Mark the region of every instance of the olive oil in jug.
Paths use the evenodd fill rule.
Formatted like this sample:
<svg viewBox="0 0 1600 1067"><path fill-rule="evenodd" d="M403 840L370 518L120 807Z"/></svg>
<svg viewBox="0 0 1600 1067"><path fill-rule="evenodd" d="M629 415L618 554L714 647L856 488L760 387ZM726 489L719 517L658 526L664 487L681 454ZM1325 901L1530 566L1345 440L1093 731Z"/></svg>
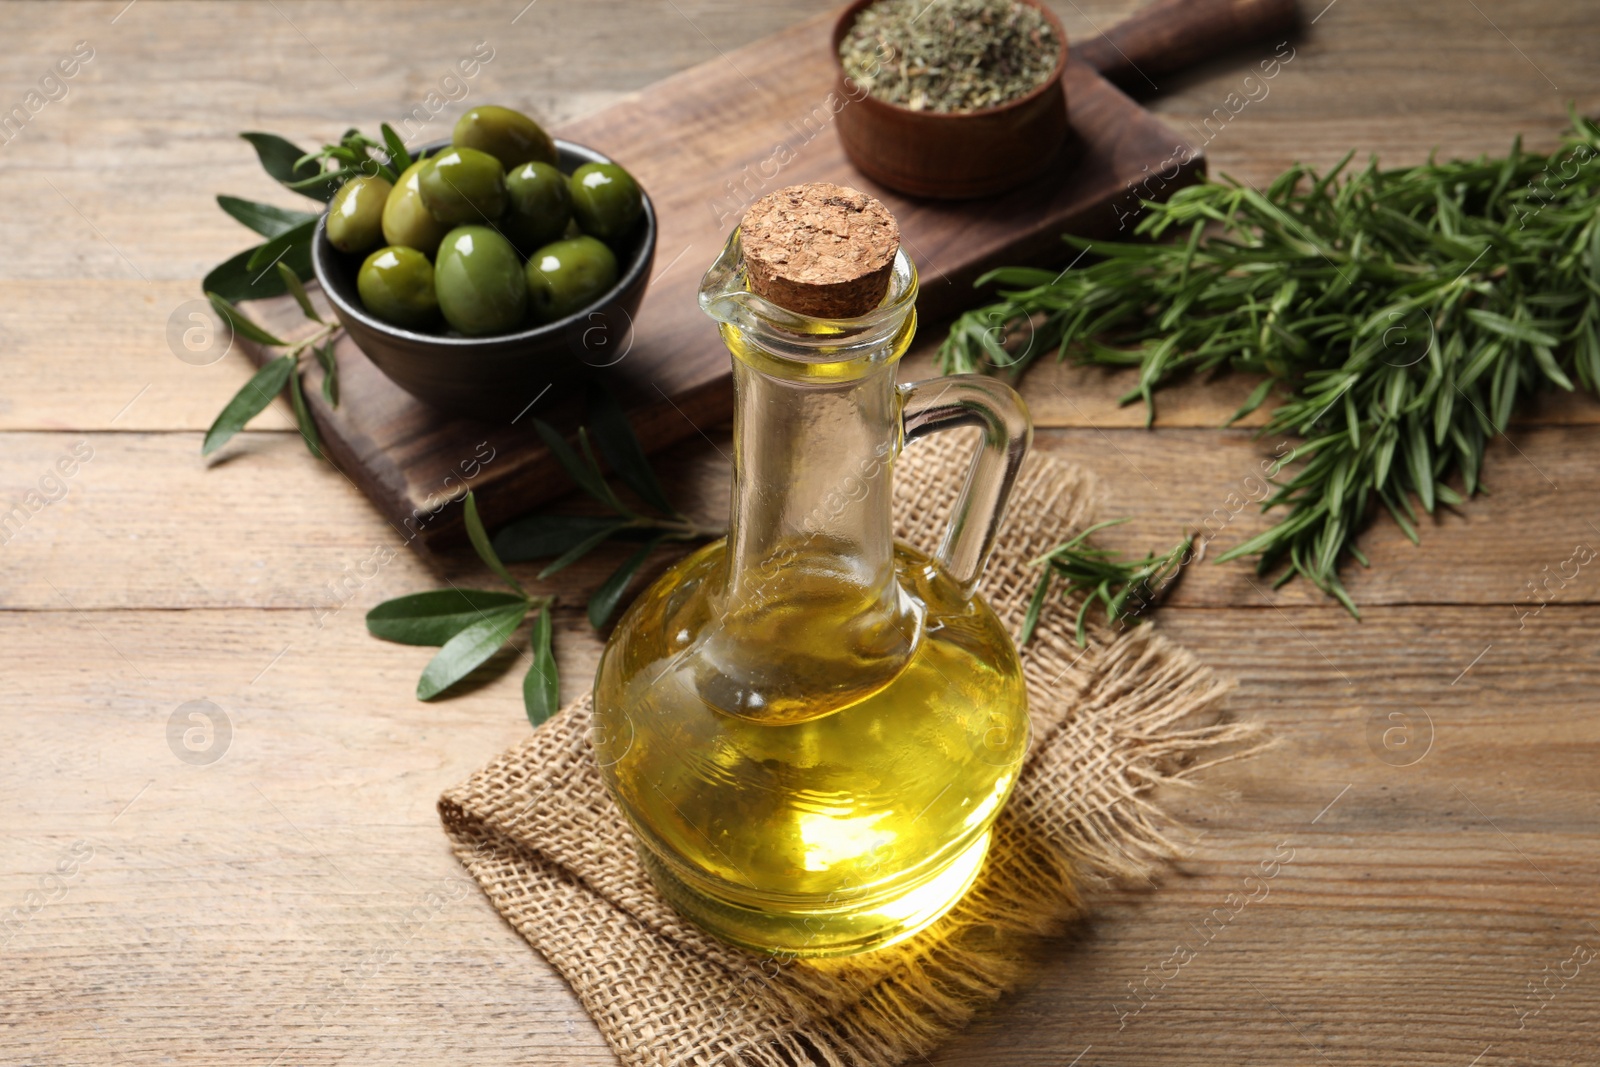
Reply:
<svg viewBox="0 0 1600 1067"><path fill-rule="evenodd" d="M1030 435L1025 409L1010 388L990 379L960 376L896 388L894 372L915 331L916 274L881 203L848 190L817 184L783 191L756 205L706 276L700 299L732 351L736 392L734 497L729 535L670 568L626 613L605 649L594 690L595 748L608 787L636 833L642 858L659 889L681 912L718 937L749 948L802 956L839 955L888 945L930 924L960 899L982 866L992 825L1016 780L1029 739L1025 689L1014 645L989 606L972 592ZM941 550L933 557L892 539L889 491L894 461L906 439L951 425L980 425L985 439ZM860 279L826 282L827 269L848 275L853 268L883 277L876 294ZM755 263L746 242L771 255L795 277L772 278L772 262ZM834 255L807 258L808 242Z"/></svg>

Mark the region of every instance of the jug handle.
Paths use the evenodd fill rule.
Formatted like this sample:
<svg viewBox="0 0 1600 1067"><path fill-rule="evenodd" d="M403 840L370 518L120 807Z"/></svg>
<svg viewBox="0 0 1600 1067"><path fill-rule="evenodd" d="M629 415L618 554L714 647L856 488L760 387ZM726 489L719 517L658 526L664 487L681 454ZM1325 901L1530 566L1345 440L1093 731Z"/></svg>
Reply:
<svg viewBox="0 0 1600 1067"><path fill-rule="evenodd" d="M965 593L971 595L995 541L1018 471L1031 443L1032 428L1026 406L1015 390L995 378L978 375L953 375L899 386L902 432L906 441L931 433L973 424L983 430L983 439L975 455L937 556Z"/></svg>

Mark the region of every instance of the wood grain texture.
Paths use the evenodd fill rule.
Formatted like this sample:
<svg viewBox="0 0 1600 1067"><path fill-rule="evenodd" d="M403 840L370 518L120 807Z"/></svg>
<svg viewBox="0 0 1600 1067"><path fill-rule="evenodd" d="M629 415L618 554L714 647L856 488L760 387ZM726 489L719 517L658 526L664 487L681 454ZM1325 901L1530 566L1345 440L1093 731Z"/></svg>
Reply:
<svg viewBox="0 0 1600 1067"><path fill-rule="evenodd" d="M63 499L0 527L6 566L0 573L0 610L257 608L325 614L342 608L355 617L381 601L433 583L495 587L496 581L470 552L423 557L407 550L406 530L384 523L337 472L310 463L298 436L286 430L243 434L235 459L209 467L197 457L198 434L128 434L106 441L84 434L0 434L0 493L19 500L83 441L96 451L70 480ZM1373 565L1348 571L1350 593L1360 605L1493 604L1513 627L1541 602L1600 603L1600 564L1565 567L1572 581L1555 582L1534 601L1526 583L1560 571L1579 545L1600 546L1600 474L1589 451L1593 428L1548 426L1515 429L1508 441L1491 447L1483 475L1492 492L1420 525L1422 544L1414 547L1390 521L1374 521L1359 541ZM1261 466L1293 442L1255 438L1251 431L1107 429L1039 430L1035 448L1088 467L1101 476L1103 516L1135 520L1102 536L1103 543L1132 555L1166 549L1192 529L1208 537L1210 558L1266 529L1275 516L1260 514ZM706 441L685 442L661 455L658 465L688 514L709 527L726 522L732 443L726 429L712 429ZM1190 568L1173 593L1173 605L1252 609L1325 603L1311 585L1296 581L1275 592L1247 566L1203 563ZM609 545L543 584L535 581L542 564L512 565L519 579L548 588L567 603L578 604L634 549L626 544ZM212 511L232 516L237 525L227 539L208 535L201 516ZM572 512L591 510L586 500L572 497L554 508ZM173 499L194 501L183 508L151 504ZM126 553L138 553L139 567L128 568ZM315 523L293 521L296 515L318 515ZM206 538L206 551L194 552L196 537Z"/></svg>
<svg viewBox="0 0 1600 1067"><path fill-rule="evenodd" d="M205 271L248 239L208 201L218 190L290 204L262 180L232 134L247 127L335 134L404 114L476 40L499 49L473 93L566 121L827 8L809 0L588 4L494 4L247 2L113 2L0 5L0 104L18 100L77 39L93 40L97 58L0 153L0 255L0 508L9 509L79 440L94 447L67 492L0 547L0 892L0 1062L34 1064L522 1064L602 1067L616 1062L567 989L461 878L431 809L436 794L524 733L514 653L491 665L459 697L423 706L409 696L427 652L367 638L358 617L374 601L451 580L489 583L470 556L397 557L318 625L328 587L396 535L357 490L309 460L276 406L222 464L198 459L199 434L249 371L237 354L205 368L180 363L166 347L165 323ZM1173 796L1198 836L1160 887L1104 900L1092 924L1042 947L1030 979L930 1061L942 1067L1292 1064L1478 1066L1593 1063L1600 976L1592 964L1538 1001L1527 995L1584 945L1600 949L1600 791L1596 785L1600 571L1589 568L1540 614L1521 620L1506 601L1599 519L1595 403L1563 399L1534 409L1490 455L1494 496L1471 503L1410 548L1383 522L1366 535L1375 569L1352 576L1364 623L1291 587L1261 599L1232 567L1195 571L1157 624L1240 683L1231 711L1272 727L1280 747L1211 777L1208 791ZM1554 143L1568 96L1596 111L1600 9L1550 0L1317 3L1292 63L1207 146L1214 168L1262 182L1297 157L1326 165L1354 146L1413 163L1437 145L1452 155L1503 151L1519 131L1537 148ZM1040 365L1024 384L1045 448L1089 464L1106 484L1105 513L1133 515L1120 546L1152 548L1218 507L1275 443L1215 429L1250 383L1190 383L1164 396L1157 430L1115 403L1126 376ZM1272 49L1261 47L1161 83L1147 103L1178 130L1201 125ZM724 439L710 427L664 455L672 489L705 518L726 507ZM578 606L611 557L562 578L557 647L567 697L582 689L600 648ZM198 698L213 701L233 726L227 754L207 767L179 761L167 739L172 712ZM1283 842L1296 857L1174 976L1167 962ZM1111 25L1134 0L1075 0L1056 7L1072 35Z"/></svg>

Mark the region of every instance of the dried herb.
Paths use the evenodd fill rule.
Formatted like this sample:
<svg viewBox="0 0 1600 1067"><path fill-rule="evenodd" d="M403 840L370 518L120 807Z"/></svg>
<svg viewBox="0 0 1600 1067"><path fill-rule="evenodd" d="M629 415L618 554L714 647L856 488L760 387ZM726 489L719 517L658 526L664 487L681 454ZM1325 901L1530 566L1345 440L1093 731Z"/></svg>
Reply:
<svg viewBox="0 0 1600 1067"><path fill-rule="evenodd" d="M1228 179L1183 189L1166 204L1149 203L1137 233L1157 239L1176 229L1185 239L1174 243L1072 243L1102 258L1064 273L1004 268L979 280L1009 286L997 304L962 315L940 351L945 371L1022 370L1047 350L1083 363L1138 368L1138 385L1123 400L1143 399L1153 421L1156 391L1186 372L1247 371L1264 379L1233 420L1251 413L1275 392L1282 396L1261 433L1304 437L1299 464L1262 506L1286 511L1274 527L1220 555L1219 562L1255 554L1260 574L1284 567L1278 585L1300 574L1357 614L1338 574L1346 557L1366 562L1354 541L1380 502L1410 539L1417 542L1415 501L1429 514L1477 493L1486 443L1504 432L1520 401L1543 390L1600 389L1600 127L1576 115L1562 148L1549 155L1525 153L1519 139L1508 156L1381 170L1376 161L1345 177L1349 156L1326 175L1295 165L1263 191Z"/></svg>
<svg viewBox="0 0 1600 1067"><path fill-rule="evenodd" d="M1192 562L1196 536L1192 534L1159 557L1153 553L1141 560L1128 561L1110 551L1090 545L1087 539L1101 530L1128 522L1127 518L1095 524L1032 563L1046 567L1032 596L1018 643L1027 643L1032 637L1051 587L1059 579L1063 584L1063 597L1082 597L1076 618L1075 635L1079 647L1087 647L1087 616L1093 604L1100 603L1110 623L1136 624L1166 597L1181 574L1182 568Z"/></svg>
<svg viewBox="0 0 1600 1067"><path fill-rule="evenodd" d="M1055 74L1060 45L1050 24L1036 7L1013 0L882 0L862 10L839 46L844 72L857 86L879 99L912 109L940 112L970 111L1000 105L1031 92Z"/></svg>

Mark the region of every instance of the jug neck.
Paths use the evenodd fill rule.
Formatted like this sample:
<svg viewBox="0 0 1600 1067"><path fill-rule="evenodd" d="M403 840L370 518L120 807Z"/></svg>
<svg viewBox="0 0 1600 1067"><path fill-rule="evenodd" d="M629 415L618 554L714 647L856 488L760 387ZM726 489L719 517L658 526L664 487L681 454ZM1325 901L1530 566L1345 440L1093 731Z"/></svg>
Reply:
<svg viewBox="0 0 1600 1067"><path fill-rule="evenodd" d="M834 383L803 382L771 374L735 356L734 479L730 521L728 594L737 601L761 601L764 588L789 568L832 570L835 581L858 588L864 608L885 598L893 578L891 467L900 445L898 401L894 386L894 363L886 363L856 379Z"/></svg>
<svg viewBox="0 0 1600 1067"><path fill-rule="evenodd" d="M891 507L891 467L902 441L899 397L895 387L895 367L915 335L916 272L903 252L896 257L886 298L871 313L854 319L818 319L788 311L751 292L736 230L703 282L699 303L716 320L733 358L736 400L734 423L735 456L726 591L734 603L761 603L764 589L789 567L855 589L866 611L891 599L894 566Z"/></svg>
<svg viewBox="0 0 1600 1067"><path fill-rule="evenodd" d="M874 313L852 320L811 319L788 312L749 292L735 234L701 289L701 304L718 322L733 359L735 391L733 499L725 564L710 592L719 623L700 648L700 695L711 707L768 724L796 723L852 705L891 683L920 644L923 609L897 582L890 499L892 467L901 445L901 403L894 372L914 333L915 272L901 255L888 296Z"/></svg>

